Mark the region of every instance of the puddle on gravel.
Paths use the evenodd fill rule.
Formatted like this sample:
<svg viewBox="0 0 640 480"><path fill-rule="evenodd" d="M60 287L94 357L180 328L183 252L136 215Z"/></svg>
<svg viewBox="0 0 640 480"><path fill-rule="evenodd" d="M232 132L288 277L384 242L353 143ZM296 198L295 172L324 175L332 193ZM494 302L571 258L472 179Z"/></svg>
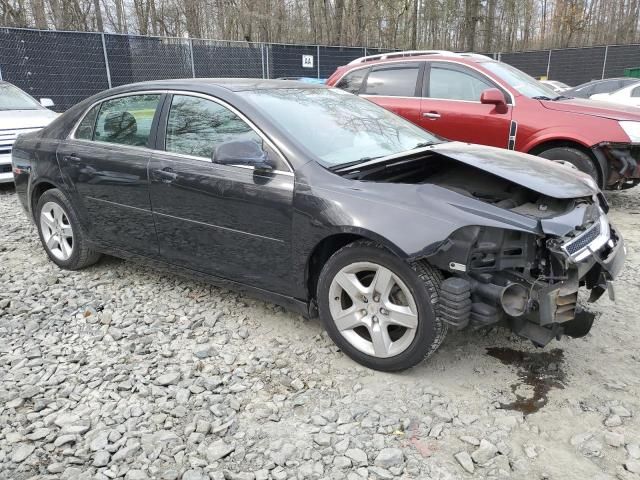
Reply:
<svg viewBox="0 0 640 480"><path fill-rule="evenodd" d="M509 348L487 348L487 354L499 360L506 365L512 365L518 369L518 376L520 381L511 385L511 390L516 397L515 401L508 403L501 403L501 408L521 412L525 415L534 413L541 409L548 402L548 393L555 388L564 389L564 384L565 374L562 369L563 359L563 351L559 349L532 353L514 350ZM533 393L530 395L521 395L520 393L523 389Z"/></svg>

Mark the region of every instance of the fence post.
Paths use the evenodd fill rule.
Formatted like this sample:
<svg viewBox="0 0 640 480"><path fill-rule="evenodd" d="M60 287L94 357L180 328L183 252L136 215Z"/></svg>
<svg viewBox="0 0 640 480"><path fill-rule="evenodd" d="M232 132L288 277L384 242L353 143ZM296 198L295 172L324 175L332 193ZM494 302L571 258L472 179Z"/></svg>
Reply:
<svg viewBox="0 0 640 480"><path fill-rule="evenodd" d="M189 47L191 66L192 74L192 78L196 78L195 69L194 59L193 52L193 43L191 38L189 38Z"/></svg>
<svg viewBox="0 0 640 480"><path fill-rule="evenodd" d="M265 67L264 48L264 43L262 43L260 44L261 48L261 56L262 74L262 78L265 79Z"/></svg>
<svg viewBox="0 0 640 480"><path fill-rule="evenodd" d="M321 46L317 45L317 78L320 79L320 47Z"/></svg>
<svg viewBox="0 0 640 480"><path fill-rule="evenodd" d="M607 62L608 50L609 45L606 45L605 48L605 53L603 62L603 66L601 79L604 79L605 77L606 63ZM1 76L0 78L1 80Z"/></svg>
<svg viewBox="0 0 640 480"><path fill-rule="evenodd" d="M112 88L112 82L110 73L110 69L107 52L105 40L105 35L102 31L101 36L104 59L105 62L106 72L109 90L110 89Z"/></svg>
<svg viewBox="0 0 640 480"><path fill-rule="evenodd" d="M549 78L550 67L551 59L551 55L552 49L549 49L548 60L546 72L547 81Z"/></svg>

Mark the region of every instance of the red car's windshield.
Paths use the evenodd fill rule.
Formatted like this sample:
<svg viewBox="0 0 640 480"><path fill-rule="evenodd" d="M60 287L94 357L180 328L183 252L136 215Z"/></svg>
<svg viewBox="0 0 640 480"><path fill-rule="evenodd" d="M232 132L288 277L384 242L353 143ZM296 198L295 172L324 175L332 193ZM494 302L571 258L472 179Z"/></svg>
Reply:
<svg viewBox="0 0 640 480"><path fill-rule="evenodd" d="M537 80L523 72L507 64L500 62L492 62L483 62L482 66L488 70L521 94L530 98L540 98L545 97L549 99L554 99L558 94L551 88L543 84Z"/></svg>

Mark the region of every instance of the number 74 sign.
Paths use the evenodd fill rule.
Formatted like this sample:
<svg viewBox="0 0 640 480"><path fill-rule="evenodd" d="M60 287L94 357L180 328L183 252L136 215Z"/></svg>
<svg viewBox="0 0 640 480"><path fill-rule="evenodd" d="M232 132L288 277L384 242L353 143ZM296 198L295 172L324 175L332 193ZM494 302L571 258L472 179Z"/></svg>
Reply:
<svg viewBox="0 0 640 480"><path fill-rule="evenodd" d="M302 55L302 67L305 68L313 68L314 66L314 56L312 55Z"/></svg>

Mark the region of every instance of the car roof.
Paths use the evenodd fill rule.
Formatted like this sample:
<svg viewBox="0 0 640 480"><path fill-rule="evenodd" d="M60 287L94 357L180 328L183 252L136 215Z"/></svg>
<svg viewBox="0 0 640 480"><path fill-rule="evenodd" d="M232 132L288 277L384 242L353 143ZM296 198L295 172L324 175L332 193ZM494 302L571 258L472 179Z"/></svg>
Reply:
<svg viewBox="0 0 640 480"><path fill-rule="evenodd" d="M376 55L369 57L362 57L353 61L345 66L351 69L363 68L368 66L389 63L435 60L442 60L453 61L465 64L475 64L493 62L497 61L489 57L481 54L445 52L434 51L433 53L429 53L409 52L404 56L402 51L395 54L391 53L388 57L380 58L374 58L378 56Z"/></svg>
<svg viewBox="0 0 640 480"><path fill-rule="evenodd" d="M245 78L187 78L185 79L155 80L135 83L123 86L118 88L127 88L138 89L142 88L183 89L209 87L219 87L234 92L253 90L265 90L289 88L302 89L306 89L329 88L319 84L312 84L300 81L292 80L280 80Z"/></svg>

